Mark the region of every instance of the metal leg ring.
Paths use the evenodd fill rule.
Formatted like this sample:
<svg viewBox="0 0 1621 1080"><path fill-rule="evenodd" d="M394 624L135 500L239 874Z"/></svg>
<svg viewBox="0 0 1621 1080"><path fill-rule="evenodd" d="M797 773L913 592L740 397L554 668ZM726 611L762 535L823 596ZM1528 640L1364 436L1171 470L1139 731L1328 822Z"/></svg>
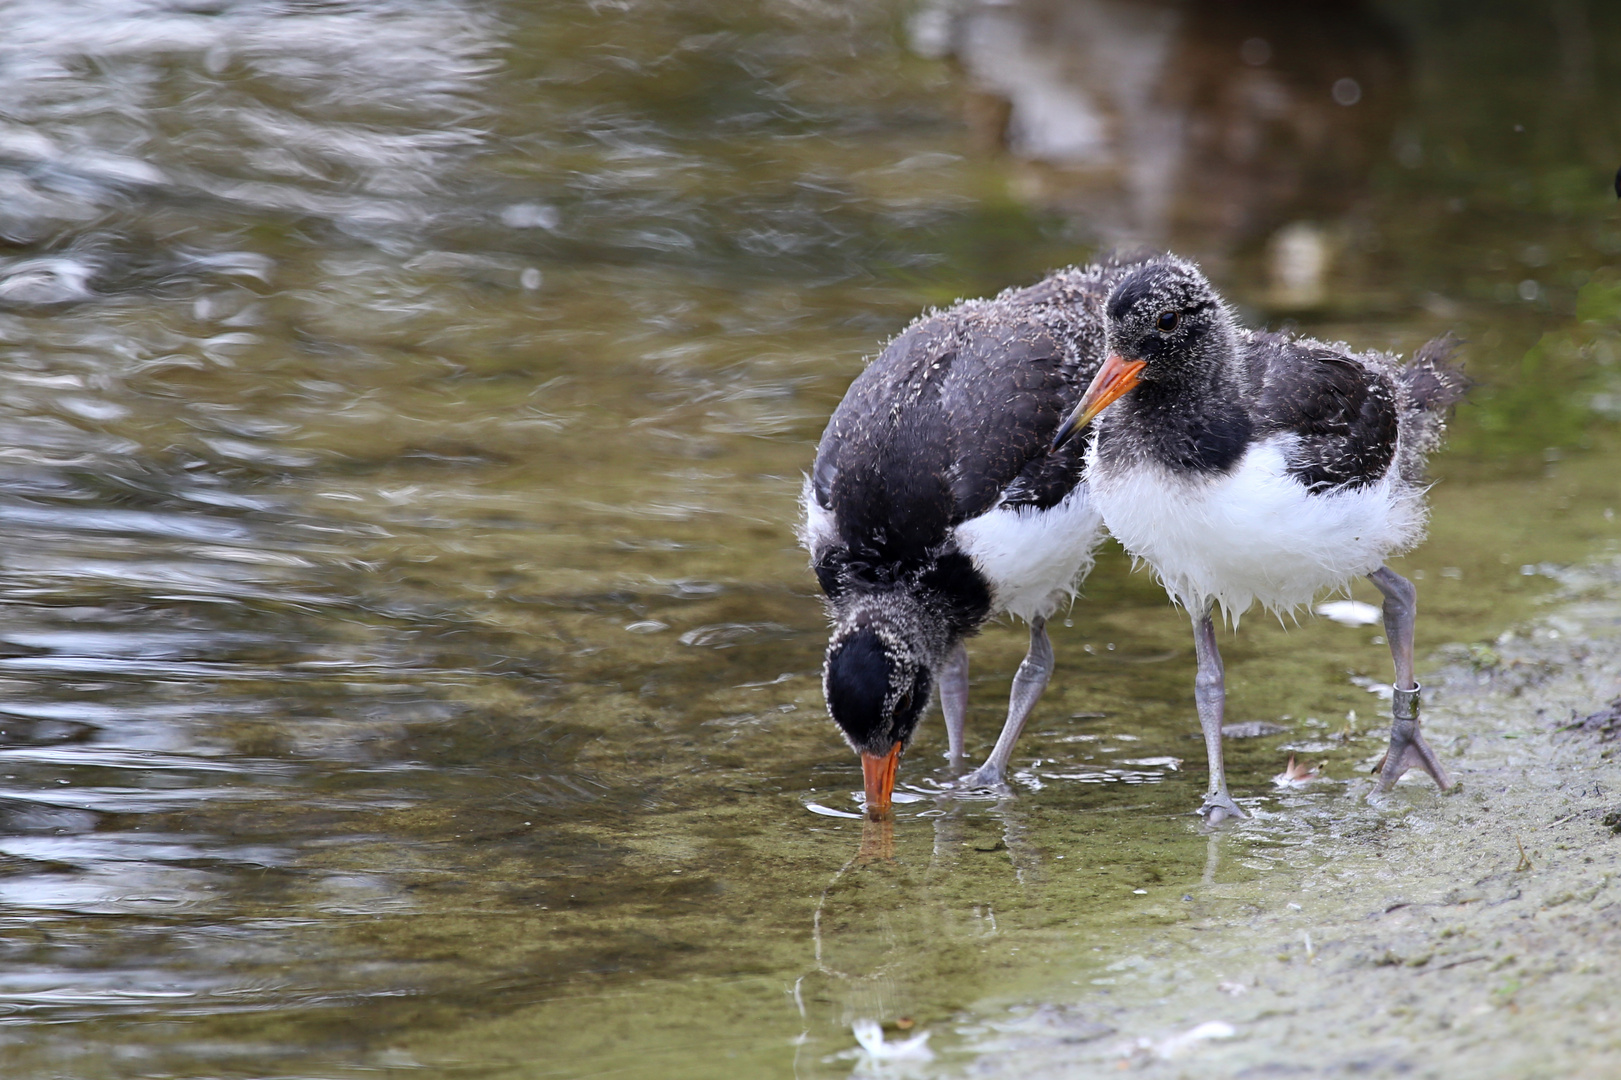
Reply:
<svg viewBox="0 0 1621 1080"><path fill-rule="evenodd" d="M1392 713L1393 719L1398 720L1417 721L1419 717L1419 704L1422 686L1416 683L1411 689L1393 688Z"/></svg>

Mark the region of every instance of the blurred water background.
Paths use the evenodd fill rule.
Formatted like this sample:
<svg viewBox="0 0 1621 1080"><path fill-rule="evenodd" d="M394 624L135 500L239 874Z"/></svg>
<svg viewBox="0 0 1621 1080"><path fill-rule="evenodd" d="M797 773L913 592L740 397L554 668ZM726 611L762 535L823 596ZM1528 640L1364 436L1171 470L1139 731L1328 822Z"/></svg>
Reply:
<svg viewBox="0 0 1621 1080"><path fill-rule="evenodd" d="M852 1021L912 1019L949 1063L990 1003L1042 999L1107 969L1113 941L1214 874L1190 811L1203 785L1185 618L1112 550L1055 636L1059 669L1015 761L1014 801L902 804L892 863L864 871L851 814L858 772L820 704L822 613L792 535L796 492L824 420L864 360L921 308L1020 284L1117 244L1161 244L1198 257L1250 319L1398 350L1455 330L1478 388L1437 461L1433 539L1398 568L1420 581L1419 652L1477 650L1531 611L1554 569L1616 548L1621 458L1621 226L1611 179L1621 155L1621 11L1600 3L885 2L654 0L6 0L0 16L0 1070L9 1077L848 1076ZM1377 750L1388 654L1373 627L1251 622L1225 642L1232 716L1284 729L1229 750L1235 792L1282 813L1235 838L1224 880L1309 858ZM1024 636L1001 625L976 642L970 749L989 747ZM1266 782L1290 749L1326 760L1337 785L1274 798ZM927 779L945 742L931 720L902 779Z"/></svg>

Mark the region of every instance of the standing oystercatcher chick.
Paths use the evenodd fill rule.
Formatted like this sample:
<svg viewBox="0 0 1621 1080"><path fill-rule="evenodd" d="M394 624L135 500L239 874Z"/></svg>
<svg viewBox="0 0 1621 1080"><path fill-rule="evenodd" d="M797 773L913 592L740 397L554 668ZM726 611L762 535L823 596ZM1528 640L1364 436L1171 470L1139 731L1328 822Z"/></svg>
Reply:
<svg viewBox="0 0 1621 1080"><path fill-rule="evenodd" d="M898 761L938 685L952 762L961 761L968 690L967 638L994 614L1008 612L1030 623L1030 647L1014 678L1006 721L990 758L958 786L1000 787L1018 734L1049 680L1054 659L1044 623L1089 569L1102 524L1083 481L1085 450L1079 441L1054 449L1053 435L1103 361L1103 303L1116 282L1136 264L1109 263L1057 272L1038 284L921 317L891 342L856 379L827 425L804 490L801 536L827 600L832 626L823 673L827 709L862 760L868 813L877 817L889 808Z"/></svg>
<svg viewBox="0 0 1621 1080"><path fill-rule="evenodd" d="M1211 772L1202 811L1213 821L1243 814L1226 790L1222 751L1224 677L1212 618L1217 604L1233 622L1256 602L1277 613L1296 609L1327 589L1340 589L1365 574L1384 595L1383 618L1395 665L1392 729L1377 788L1385 791L1411 767L1422 767L1444 791L1451 781L1419 730L1419 684L1413 679L1414 586L1383 563L1420 542L1426 522L1424 460L1439 442L1447 409L1461 397L1467 381L1448 361L1450 339L1430 341L1405 365L1383 353L1244 329L1193 263L1165 256L1137 267L1114 287L1105 309L1109 356L1054 443L1097 419L1087 475L1092 497L1108 528L1129 553L1150 563L1172 597L1194 616L1197 668L1195 696Z"/></svg>

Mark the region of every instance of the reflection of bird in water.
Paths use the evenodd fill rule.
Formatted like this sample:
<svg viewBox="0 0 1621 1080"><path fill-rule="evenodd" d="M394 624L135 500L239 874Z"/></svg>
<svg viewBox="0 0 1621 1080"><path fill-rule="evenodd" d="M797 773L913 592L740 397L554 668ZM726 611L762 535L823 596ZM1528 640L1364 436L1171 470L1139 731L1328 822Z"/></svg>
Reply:
<svg viewBox="0 0 1621 1080"><path fill-rule="evenodd" d="M1352 0L1240 0L1219 4L1188 4L1170 0L973 0L927 7L913 23L913 44L921 53L952 58L965 76L965 115L972 140L983 151L1009 154L1019 165L1013 183L1023 197L1069 216L1106 242L1152 243L1227 258L1267 241L1277 303L1309 307L1326 299L1323 284L1336 248L1344 243L1374 166L1390 157L1415 165L1423 149L1414 139L1396 137L1406 81L1406 53L1398 33L1369 6Z"/></svg>
<svg viewBox="0 0 1621 1080"><path fill-rule="evenodd" d="M1082 480L1084 449L1077 445L1051 450L1052 435L1102 360L1102 300L1130 265L1111 263L1058 272L1033 286L922 317L900 334L854 382L828 423L804 491L803 537L834 622L826 656L824 687L829 711L863 761L869 814L887 812L898 762L938 684L952 761L961 759L968 690L966 639L995 613L1007 612L1029 621L1031 646L1014 679L1004 728L988 760L963 782L975 786L1000 786L1017 736L1050 677L1054 659L1044 623L1090 567L1101 524Z"/></svg>
<svg viewBox="0 0 1621 1080"><path fill-rule="evenodd" d="M1218 603L1234 620L1257 601L1273 611L1293 610L1365 573L1384 595L1383 616L1396 672L1391 739L1378 784L1386 790L1411 766L1423 767L1444 790L1451 781L1419 731L1419 687L1413 677L1414 586L1382 564L1421 540L1425 521L1423 471L1426 455L1439 443L1446 409L1461 397L1466 380L1446 362L1450 341L1431 341L1404 367L1385 354L1239 328L1231 311L1194 265L1168 256L1137 268L1115 286L1107 305L1108 358L1058 438L1099 418L1087 473L1094 498L1113 536L1156 569L1171 595L1193 614L1198 673L1194 690L1212 772L1203 810L1214 820L1242 814L1227 792L1222 759L1223 671L1212 618Z"/></svg>
<svg viewBox="0 0 1621 1080"><path fill-rule="evenodd" d="M859 850L833 874L817 901L810 923L815 965L795 984L795 1001L807 1023L804 1041L811 1042L813 1030L833 1028L847 1034L852 1027L909 1016L921 1022L892 1032L902 1052L908 1038L922 1042L931 1018L951 1014L962 993L982 990L974 974L983 964L985 947L1001 935L996 910L1004 904L1021 911L1030 885L1039 879L1040 850L1026 837L1027 826L1010 803L986 814L983 804L947 800L931 821L932 835L908 829L897 846L891 817L864 821ZM873 1040L856 1035L870 1051Z"/></svg>

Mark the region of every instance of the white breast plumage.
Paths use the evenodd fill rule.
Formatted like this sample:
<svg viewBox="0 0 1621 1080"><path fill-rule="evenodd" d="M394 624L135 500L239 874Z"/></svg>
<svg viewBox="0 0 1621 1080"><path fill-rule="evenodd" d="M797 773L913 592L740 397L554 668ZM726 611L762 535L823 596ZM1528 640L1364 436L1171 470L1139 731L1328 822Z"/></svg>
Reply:
<svg viewBox="0 0 1621 1080"><path fill-rule="evenodd" d="M1344 587L1350 580L1376 570L1390 554L1409 549L1423 538L1426 516L1422 489L1402 482L1393 468L1375 484L1314 494L1287 472L1287 458L1293 436L1276 436L1253 444L1235 468L1217 477L1174 475L1158 464L1140 463L1109 470L1099 469L1094 455L1090 477L1093 498L1111 532L1131 554L1153 565L1172 597L1196 612L1214 598L1233 622L1256 601L1277 613L1299 608L1324 590Z"/></svg>
<svg viewBox="0 0 1621 1080"><path fill-rule="evenodd" d="M995 607L1027 620L1050 615L1058 605L1074 595L1078 582L1092 567L1094 548L1102 533L1102 519L1084 483L1079 484L1058 504L1044 510L1031 506L999 506L956 527L956 543L992 585Z"/></svg>
<svg viewBox="0 0 1621 1080"><path fill-rule="evenodd" d="M811 478L807 475L803 481L800 498L801 517L797 532L798 540L810 555L813 564L818 560L825 549L838 541L838 527L833 513L819 505L816 499Z"/></svg>

